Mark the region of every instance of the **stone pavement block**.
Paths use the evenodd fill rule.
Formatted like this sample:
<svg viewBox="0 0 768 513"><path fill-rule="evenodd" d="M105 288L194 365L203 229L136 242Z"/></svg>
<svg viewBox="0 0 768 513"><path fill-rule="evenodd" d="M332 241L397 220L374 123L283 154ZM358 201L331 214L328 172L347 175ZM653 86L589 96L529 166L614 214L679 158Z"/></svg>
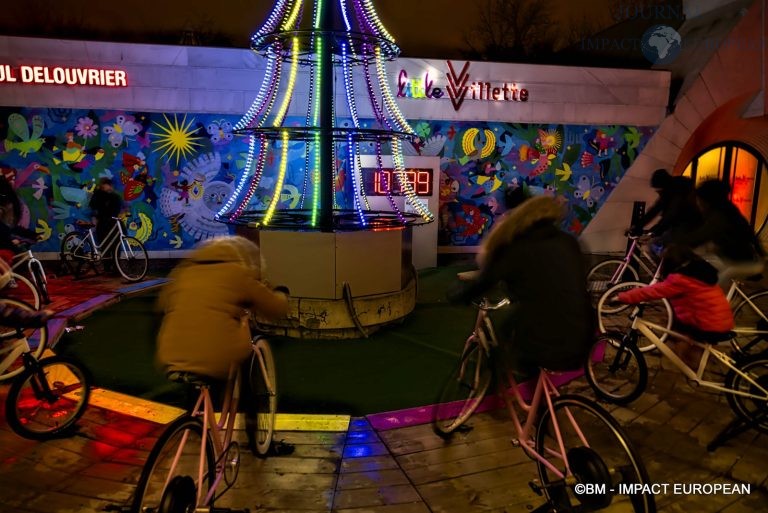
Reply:
<svg viewBox="0 0 768 513"><path fill-rule="evenodd" d="M734 417L725 412L721 415L711 415L707 417L706 422L702 422L690 431L690 435L699 441L702 445L706 446L716 438L721 432L725 428L734 421ZM755 435L754 431L748 431L740 435L747 444L754 439Z"/></svg>
<svg viewBox="0 0 768 513"><path fill-rule="evenodd" d="M730 475L734 480L749 483L762 483L768 479L768 448L754 444L744 454L742 458L738 460L732 469Z"/></svg>
<svg viewBox="0 0 768 513"><path fill-rule="evenodd" d="M647 420L654 422L652 423L662 424L666 423L677 413L677 409L669 404L666 400L661 400L648 410L644 412L643 417Z"/></svg>
<svg viewBox="0 0 768 513"><path fill-rule="evenodd" d="M108 502L94 498L77 496L64 493L54 492L44 492L39 494L33 499L27 502L24 506L27 510L39 513L72 513L95 512L103 511Z"/></svg>
<svg viewBox="0 0 768 513"><path fill-rule="evenodd" d="M101 462L91 465L79 473L84 476L99 477L111 481L137 484L142 468L138 466L118 463L106 462Z"/></svg>
<svg viewBox="0 0 768 513"><path fill-rule="evenodd" d="M658 404L662 400L659 396L653 393L645 392L637 399L625 407L626 408L638 414L642 418L645 412L651 409Z"/></svg>
<svg viewBox="0 0 768 513"><path fill-rule="evenodd" d="M101 499L111 503L118 503L127 502L132 496L135 487L135 483L116 483L113 481L90 476L80 475L75 475L62 484L66 485L58 489L61 491L65 491L67 494Z"/></svg>
<svg viewBox="0 0 768 513"><path fill-rule="evenodd" d="M632 423L636 419L638 418L639 414L631 409L625 406L620 406L610 412L611 414L620 424L625 425Z"/></svg>

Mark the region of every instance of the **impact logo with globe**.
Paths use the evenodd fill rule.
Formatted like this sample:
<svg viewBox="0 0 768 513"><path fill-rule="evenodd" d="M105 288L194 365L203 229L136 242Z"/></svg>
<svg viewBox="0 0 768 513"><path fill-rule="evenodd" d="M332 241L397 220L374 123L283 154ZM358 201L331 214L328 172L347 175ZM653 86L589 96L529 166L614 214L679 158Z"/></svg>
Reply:
<svg viewBox="0 0 768 513"><path fill-rule="evenodd" d="M675 60L679 54L681 49L681 36L676 30L669 26L665 25L655 25L646 30L641 39L641 47L643 55L652 63L656 65L663 65L668 64Z"/></svg>

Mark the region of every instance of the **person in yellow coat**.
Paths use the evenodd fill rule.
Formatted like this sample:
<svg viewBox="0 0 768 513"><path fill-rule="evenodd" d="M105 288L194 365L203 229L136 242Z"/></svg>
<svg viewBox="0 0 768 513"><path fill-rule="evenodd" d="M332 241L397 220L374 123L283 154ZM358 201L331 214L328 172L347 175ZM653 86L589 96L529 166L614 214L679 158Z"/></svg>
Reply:
<svg viewBox="0 0 768 513"><path fill-rule="evenodd" d="M189 257L171 272L169 282L160 292L159 305L164 314L157 341L157 361L167 374L177 371L189 372L222 380L226 379L231 364L244 361L251 353L251 333L249 323L249 312L258 313L260 317L277 318L285 316L288 311L288 297L286 293L274 290L262 281L262 265L259 248L256 244L240 236L227 236L205 241L192 251Z"/></svg>

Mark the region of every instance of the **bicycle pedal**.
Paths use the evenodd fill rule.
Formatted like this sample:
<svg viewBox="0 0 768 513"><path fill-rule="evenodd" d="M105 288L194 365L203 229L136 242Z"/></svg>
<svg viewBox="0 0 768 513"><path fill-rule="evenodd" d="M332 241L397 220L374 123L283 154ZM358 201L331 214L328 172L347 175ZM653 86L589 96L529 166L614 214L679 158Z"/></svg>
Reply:
<svg viewBox="0 0 768 513"><path fill-rule="evenodd" d="M529 486L533 492L537 494L538 496L542 496L543 494L543 488L540 483L541 482L537 479L535 480L529 481Z"/></svg>
<svg viewBox="0 0 768 513"><path fill-rule="evenodd" d="M473 426L467 424L463 424L459 426L453 431L456 433L460 433L465 434L470 432L473 430Z"/></svg>

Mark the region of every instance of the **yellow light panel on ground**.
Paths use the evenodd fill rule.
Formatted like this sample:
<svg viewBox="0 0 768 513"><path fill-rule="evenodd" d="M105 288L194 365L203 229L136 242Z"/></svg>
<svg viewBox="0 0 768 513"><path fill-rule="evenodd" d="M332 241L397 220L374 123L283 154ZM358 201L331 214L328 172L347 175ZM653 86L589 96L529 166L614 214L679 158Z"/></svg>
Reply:
<svg viewBox="0 0 768 513"><path fill-rule="evenodd" d="M89 405L160 424L167 424L185 413L185 410L175 407L99 388L92 388ZM275 429L279 431L346 431L349 425L350 415L299 414L277 413ZM244 429L244 415L238 413L235 424L235 429Z"/></svg>

